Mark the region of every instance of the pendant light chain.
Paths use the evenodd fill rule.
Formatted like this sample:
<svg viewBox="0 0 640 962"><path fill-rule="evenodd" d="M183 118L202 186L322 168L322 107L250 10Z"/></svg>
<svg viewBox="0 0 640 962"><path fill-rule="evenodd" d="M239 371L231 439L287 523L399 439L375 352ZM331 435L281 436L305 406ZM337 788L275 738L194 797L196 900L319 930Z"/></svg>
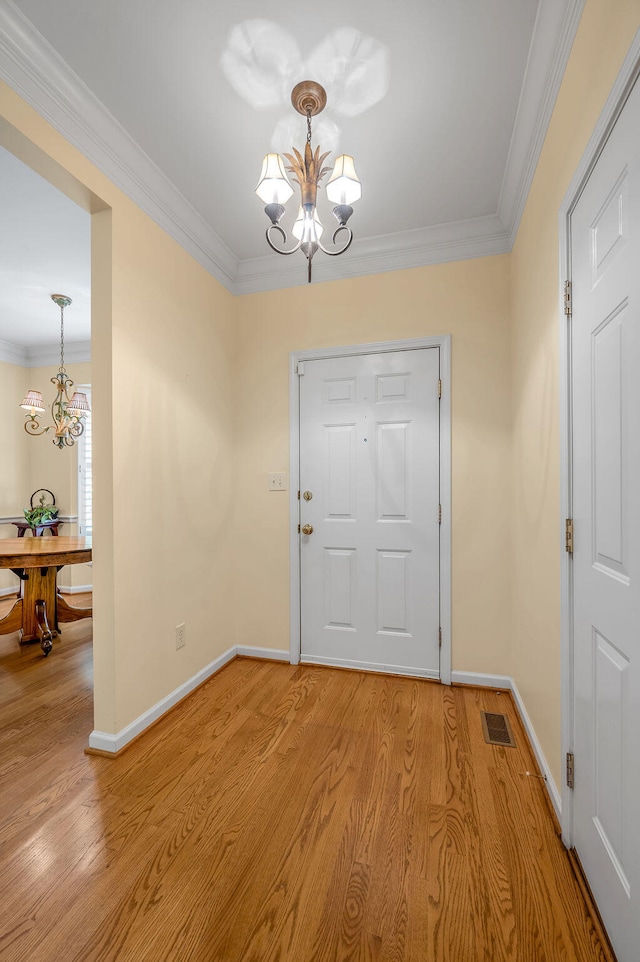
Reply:
<svg viewBox="0 0 640 962"><path fill-rule="evenodd" d="M62 372L66 373L64 365L64 304L61 304L61 363L60 367Z"/></svg>
<svg viewBox="0 0 640 962"><path fill-rule="evenodd" d="M310 106L307 110L307 143L311 146L311 139L312 135L311 130L311 110Z"/></svg>

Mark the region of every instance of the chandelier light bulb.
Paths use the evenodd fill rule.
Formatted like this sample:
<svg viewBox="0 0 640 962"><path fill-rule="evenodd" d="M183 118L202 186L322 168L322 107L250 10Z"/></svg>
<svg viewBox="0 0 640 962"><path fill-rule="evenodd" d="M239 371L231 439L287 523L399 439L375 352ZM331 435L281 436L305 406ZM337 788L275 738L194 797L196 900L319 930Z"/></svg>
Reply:
<svg viewBox="0 0 640 962"><path fill-rule="evenodd" d="M351 205L361 198L361 183L356 173L353 157L349 155L344 154L336 159L332 175L326 186L327 197L333 203L339 205Z"/></svg>

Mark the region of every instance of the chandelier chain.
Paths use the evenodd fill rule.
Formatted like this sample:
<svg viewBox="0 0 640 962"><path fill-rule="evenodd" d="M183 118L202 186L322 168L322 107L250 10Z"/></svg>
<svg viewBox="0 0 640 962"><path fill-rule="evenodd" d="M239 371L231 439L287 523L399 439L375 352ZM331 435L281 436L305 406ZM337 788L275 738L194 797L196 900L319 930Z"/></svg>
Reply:
<svg viewBox="0 0 640 962"><path fill-rule="evenodd" d="M61 371L65 372L64 361L64 305L61 305Z"/></svg>
<svg viewBox="0 0 640 962"><path fill-rule="evenodd" d="M309 106L307 109L307 143L311 146L311 135L312 137L311 128L311 109Z"/></svg>

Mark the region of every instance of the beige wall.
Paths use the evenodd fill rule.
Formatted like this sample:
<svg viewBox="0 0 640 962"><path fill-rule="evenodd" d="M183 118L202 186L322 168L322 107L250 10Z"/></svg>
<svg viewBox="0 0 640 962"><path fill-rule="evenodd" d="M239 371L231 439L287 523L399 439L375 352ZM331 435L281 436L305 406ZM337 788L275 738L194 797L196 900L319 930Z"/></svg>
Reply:
<svg viewBox="0 0 640 962"><path fill-rule="evenodd" d="M23 428L23 419L19 405L27 388L26 380L27 372L23 367L0 361L0 409L3 413L2 424L2 439L0 461L0 517L12 517L21 514L23 509L28 506L28 497L33 489L29 488L29 460L28 439ZM0 589L17 589L18 583L17 578L9 571L0 571ZM8 524L0 524L0 538L14 537L16 533L15 526Z"/></svg>
<svg viewBox="0 0 640 962"><path fill-rule="evenodd" d="M50 158L102 200L94 205L92 232L92 355L92 378L96 456L94 479L94 568L95 728L114 734L224 651L234 640L230 510L233 465L234 353L231 295L4 84L0 86L0 115L29 141L20 151L41 169ZM175 651L175 625L187 622L187 647ZM32 161L34 145L42 153ZM51 177L61 172L53 163Z"/></svg>
<svg viewBox="0 0 640 962"><path fill-rule="evenodd" d="M509 630L510 569L508 504L510 475L509 257L499 256L243 297L238 300L239 359L238 374L238 497L236 515L238 561L238 643L289 649L289 532L288 495L267 490L267 474L289 469L289 352L302 349L445 334L452 334L452 409L453 667L470 671L510 673Z"/></svg>
<svg viewBox="0 0 640 962"><path fill-rule="evenodd" d="M559 246L558 213L563 199L640 22L639 0L588 0L553 115L512 256L512 388L514 419L513 498L513 672L558 785L561 777L560 736L560 545L559 338Z"/></svg>

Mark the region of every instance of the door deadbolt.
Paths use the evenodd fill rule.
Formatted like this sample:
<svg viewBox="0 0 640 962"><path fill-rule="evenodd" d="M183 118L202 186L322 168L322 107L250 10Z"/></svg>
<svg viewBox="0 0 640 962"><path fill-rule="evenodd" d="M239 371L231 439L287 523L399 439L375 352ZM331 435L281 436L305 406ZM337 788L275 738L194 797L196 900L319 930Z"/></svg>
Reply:
<svg viewBox="0 0 640 962"><path fill-rule="evenodd" d="M313 532L313 526L310 524L306 524L302 526L301 530L304 535L311 535Z"/></svg>
<svg viewBox="0 0 640 962"><path fill-rule="evenodd" d="M312 500L313 496L312 492L307 490L303 493L303 497L305 501L308 501Z"/></svg>

